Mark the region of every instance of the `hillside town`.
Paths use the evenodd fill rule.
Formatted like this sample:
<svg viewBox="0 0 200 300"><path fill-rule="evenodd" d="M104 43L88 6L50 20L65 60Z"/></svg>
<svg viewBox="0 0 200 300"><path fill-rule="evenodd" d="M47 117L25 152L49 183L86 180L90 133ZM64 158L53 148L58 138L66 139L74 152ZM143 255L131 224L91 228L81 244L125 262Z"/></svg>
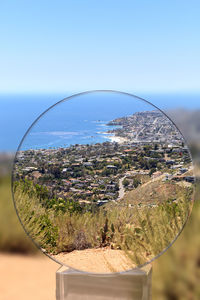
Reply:
<svg viewBox="0 0 200 300"><path fill-rule="evenodd" d="M113 120L108 123L109 126L117 125L119 128L109 130L109 133L113 133L119 137L125 138L127 141L131 141L135 143L156 143L156 142L168 144L177 145L177 143L181 142L183 138L178 130L175 126L164 114L157 110L153 110L155 111L150 111L138 112L130 116L120 118Z"/></svg>
<svg viewBox="0 0 200 300"><path fill-rule="evenodd" d="M77 144L66 148L33 150L19 151L16 159L14 175L16 180L21 179L28 179L39 185L45 186L48 191L50 197L58 197L78 202L83 206L93 204L100 206L110 201L115 202L123 198L127 191L132 190L145 183L159 179L163 182L168 181L194 183L194 178L191 172L191 158L182 138L178 131L171 125L169 120L160 116L160 112L141 112L129 117L114 120L107 125L118 124L121 128L114 129L111 133L123 138L123 142L108 142L83 145ZM150 140L152 136L155 140Z"/></svg>

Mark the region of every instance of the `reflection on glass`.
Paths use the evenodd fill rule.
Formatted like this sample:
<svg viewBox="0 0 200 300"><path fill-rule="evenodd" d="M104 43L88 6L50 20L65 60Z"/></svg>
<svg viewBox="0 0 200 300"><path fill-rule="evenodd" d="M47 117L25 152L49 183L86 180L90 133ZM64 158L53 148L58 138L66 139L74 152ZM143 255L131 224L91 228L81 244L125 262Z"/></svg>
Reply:
<svg viewBox="0 0 200 300"><path fill-rule="evenodd" d="M74 96L67 101L63 100L45 113L27 133L17 153L13 173L13 190L16 209L20 219L29 235L45 252L58 261L71 267L89 272L102 273L125 271L149 262L167 248L175 239L183 227L191 210L193 197L194 179L190 154L183 138L173 123L160 111L148 103L130 95L113 92L92 92Z"/></svg>

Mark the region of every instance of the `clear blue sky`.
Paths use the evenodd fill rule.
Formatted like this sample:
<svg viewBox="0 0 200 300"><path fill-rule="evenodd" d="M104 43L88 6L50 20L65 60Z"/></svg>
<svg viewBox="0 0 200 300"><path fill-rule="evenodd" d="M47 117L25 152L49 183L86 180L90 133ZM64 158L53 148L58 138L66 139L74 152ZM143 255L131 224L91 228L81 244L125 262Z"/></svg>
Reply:
<svg viewBox="0 0 200 300"><path fill-rule="evenodd" d="M103 0L99 1L90 0L52 1L30 1L7 1L1 1L0 8L0 93L9 92L16 93L37 92L53 92L82 91L94 89L115 89L124 91L145 92L200 92L200 1L171 0L167 1L154 0L138 1Z"/></svg>

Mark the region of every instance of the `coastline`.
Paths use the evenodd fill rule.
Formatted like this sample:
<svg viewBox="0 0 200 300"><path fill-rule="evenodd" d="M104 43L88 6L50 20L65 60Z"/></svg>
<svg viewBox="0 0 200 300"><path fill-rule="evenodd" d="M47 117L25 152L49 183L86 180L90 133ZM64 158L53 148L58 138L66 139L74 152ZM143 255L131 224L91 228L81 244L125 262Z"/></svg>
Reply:
<svg viewBox="0 0 200 300"><path fill-rule="evenodd" d="M113 133L112 135L109 131L105 131L103 132L97 132L100 133L102 135L103 135L104 138L108 139L109 142L115 142L120 144L127 143L128 141L128 139L127 138L118 136Z"/></svg>

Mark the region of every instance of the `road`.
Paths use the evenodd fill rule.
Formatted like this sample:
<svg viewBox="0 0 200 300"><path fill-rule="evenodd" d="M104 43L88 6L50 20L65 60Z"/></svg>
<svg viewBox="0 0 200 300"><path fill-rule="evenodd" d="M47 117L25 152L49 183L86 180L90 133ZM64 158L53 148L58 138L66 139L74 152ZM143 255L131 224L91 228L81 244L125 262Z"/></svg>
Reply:
<svg viewBox="0 0 200 300"><path fill-rule="evenodd" d="M124 176L123 177L119 179L119 195L117 199L117 201L118 201L123 198L125 194L125 190L123 185L123 181L126 177L126 175Z"/></svg>
<svg viewBox="0 0 200 300"><path fill-rule="evenodd" d="M125 176L130 175L131 172L130 171L126 173L123 177L119 179L119 195L116 201L118 201L122 199L124 197L125 193L125 189L123 185L123 180L127 177ZM163 179L166 176L163 174L159 176L150 180L147 182L141 185L143 187L147 185L152 183L153 182ZM135 171L132 173L135 174Z"/></svg>

